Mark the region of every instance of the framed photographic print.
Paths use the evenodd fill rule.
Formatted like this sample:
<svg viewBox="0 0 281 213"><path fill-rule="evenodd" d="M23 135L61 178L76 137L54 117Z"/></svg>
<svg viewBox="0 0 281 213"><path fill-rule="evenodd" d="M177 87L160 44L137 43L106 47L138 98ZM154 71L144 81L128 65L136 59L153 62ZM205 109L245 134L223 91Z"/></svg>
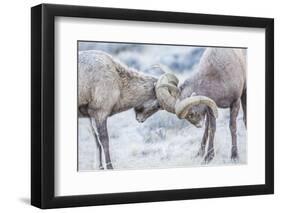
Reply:
<svg viewBox="0 0 281 213"><path fill-rule="evenodd" d="M274 20L267 18L228 16L170 12L43 4L31 8L31 83L32 109L31 170L31 204L40 208L51 208L98 205L161 201L248 195L270 194L274 192Z"/></svg>

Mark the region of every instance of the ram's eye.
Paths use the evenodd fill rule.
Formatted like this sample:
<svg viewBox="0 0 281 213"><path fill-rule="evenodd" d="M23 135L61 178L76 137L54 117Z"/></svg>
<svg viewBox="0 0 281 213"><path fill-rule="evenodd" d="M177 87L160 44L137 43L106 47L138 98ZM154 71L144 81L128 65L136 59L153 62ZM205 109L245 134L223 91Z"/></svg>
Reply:
<svg viewBox="0 0 281 213"><path fill-rule="evenodd" d="M194 117L194 113L189 113L189 117L191 118Z"/></svg>
<svg viewBox="0 0 281 213"><path fill-rule="evenodd" d="M142 107L135 110L139 113L142 113L144 110L144 108Z"/></svg>

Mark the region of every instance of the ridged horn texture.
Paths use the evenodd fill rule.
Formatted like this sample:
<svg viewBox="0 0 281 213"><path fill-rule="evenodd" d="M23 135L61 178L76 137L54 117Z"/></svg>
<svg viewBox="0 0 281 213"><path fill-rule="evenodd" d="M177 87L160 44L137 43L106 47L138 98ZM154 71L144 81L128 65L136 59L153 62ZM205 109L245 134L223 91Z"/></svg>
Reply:
<svg viewBox="0 0 281 213"><path fill-rule="evenodd" d="M183 119L188 115L189 111L190 108L195 105L204 104L208 106L212 111L214 116L217 118L218 116L218 111L216 103L211 99L205 96L191 96L193 97L189 97L180 101L177 101L175 105L175 112L178 117L182 119Z"/></svg>
<svg viewBox="0 0 281 213"><path fill-rule="evenodd" d="M178 78L174 75L170 73L166 73L160 77L157 82L156 87L156 96L158 100L161 107L165 110L172 113L175 113L175 105L178 98L179 92L179 90L177 86L178 84Z"/></svg>

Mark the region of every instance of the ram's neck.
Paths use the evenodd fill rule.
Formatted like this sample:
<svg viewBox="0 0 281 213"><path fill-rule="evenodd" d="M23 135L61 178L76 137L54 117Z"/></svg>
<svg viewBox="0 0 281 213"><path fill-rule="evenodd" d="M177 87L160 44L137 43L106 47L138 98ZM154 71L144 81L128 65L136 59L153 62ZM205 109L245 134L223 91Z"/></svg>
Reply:
<svg viewBox="0 0 281 213"><path fill-rule="evenodd" d="M123 76L121 76L121 88L120 92L121 92L119 101L115 109L115 111L124 111L138 106L142 104L146 101L150 99L156 98L154 88L155 83L157 79L150 76L146 76L136 72L137 71L131 71L129 72L123 73Z"/></svg>
<svg viewBox="0 0 281 213"><path fill-rule="evenodd" d="M197 91L198 83L198 79L197 75L192 75L190 76L184 81L180 87L180 99L184 99L191 96L193 92L199 92Z"/></svg>

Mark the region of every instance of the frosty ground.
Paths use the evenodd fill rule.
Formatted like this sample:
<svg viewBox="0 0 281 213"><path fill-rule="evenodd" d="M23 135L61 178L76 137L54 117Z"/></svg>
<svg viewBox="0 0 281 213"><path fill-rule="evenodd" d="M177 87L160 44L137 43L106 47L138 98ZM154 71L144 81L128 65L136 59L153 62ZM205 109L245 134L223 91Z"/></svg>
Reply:
<svg viewBox="0 0 281 213"><path fill-rule="evenodd" d="M135 119L133 110L125 112L121 113L109 118L108 123L108 128L110 140L110 151L113 165L115 169L134 169L157 168L182 167L199 166L204 166L202 157L196 157L196 153L199 150L201 139L205 128L197 128L193 126L185 121L179 121L175 116L164 111L160 111L151 117L144 123L138 123ZM230 159L231 141L230 131L228 127L229 109L219 110L219 118L217 121L217 129L214 142L215 144L215 157L209 165L229 165L235 164ZM91 132L89 120L84 118L79 120L79 171L98 169L98 162L96 157L97 149L95 144L95 140ZM247 155L246 132L243 121L241 110L238 119L238 139L239 161L235 163L243 164L247 162Z"/></svg>
<svg viewBox="0 0 281 213"><path fill-rule="evenodd" d="M184 120L180 120L174 115L165 111L159 111L142 123L137 123L133 110L129 110L112 116L108 120L108 128L111 158L114 168L119 170L128 169L166 168L204 166L202 157L196 157L202 138L204 132L204 128L197 128ZM196 67L205 48L191 47L186 47L163 46L103 43L84 42L79 45L79 51L91 49L96 49L105 51L112 55L124 63L141 71L147 74L155 75L157 78L161 74L149 69L150 66L157 63L161 63L166 65L172 69L182 83L187 76L196 71ZM230 158L231 146L231 137L229 127L229 109L219 109L219 117L217 120L217 128L214 141L215 151L215 158L207 166L235 165L247 163L247 132L243 122L243 114L241 108L237 120L237 136L239 159L237 162L232 162ZM93 171L98 169L98 164L96 143L91 131L89 119L81 118L78 121L78 171Z"/></svg>

